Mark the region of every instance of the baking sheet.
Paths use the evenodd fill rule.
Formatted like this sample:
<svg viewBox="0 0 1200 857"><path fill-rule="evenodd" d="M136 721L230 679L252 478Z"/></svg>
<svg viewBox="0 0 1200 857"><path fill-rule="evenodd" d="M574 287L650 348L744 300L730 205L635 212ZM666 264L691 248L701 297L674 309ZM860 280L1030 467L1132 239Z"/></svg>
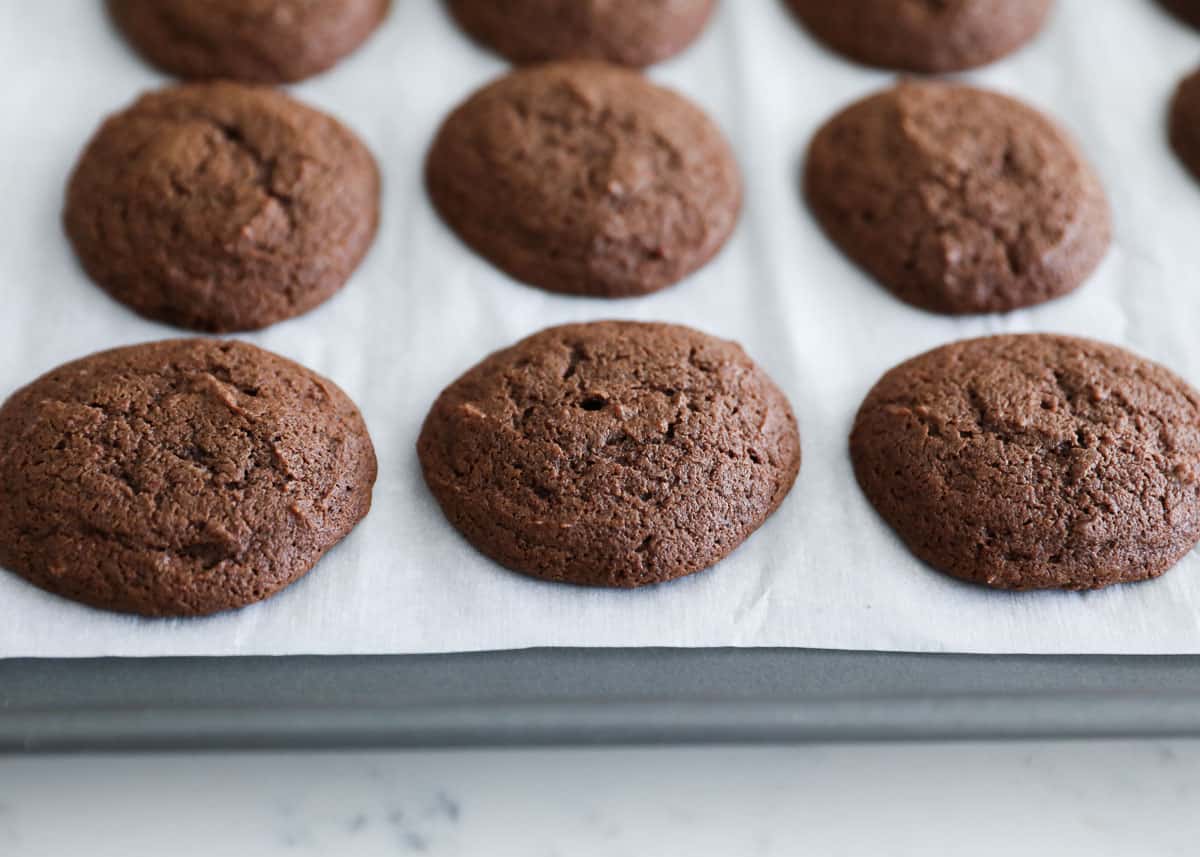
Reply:
<svg viewBox="0 0 1200 857"><path fill-rule="evenodd" d="M441 655L311 657L12 659L0 661L0 752L39 752L418 747L673 744L1031 739L1200 737L1200 659L1195 656L1005 656L889 653L783 649L557 648Z"/></svg>
<svg viewBox="0 0 1200 857"><path fill-rule="evenodd" d="M855 408L878 375L900 360L953 339L996 332L1063 331L1128 345L1200 384L1199 189L1174 161L1164 143L1164 110L1173 85L1200 57L1200 37L1164 16L1150 0L1060 0L1047 30L1030 49L966 78L1019 96L1049 111L1074 133L1104 179L1115 211L1115 246L1094 278L1072 297L1013 315L954 320L921 313L896 302L847 263L820 234L798 196L798 173L805 145L816 127L842 104L889 83L889 74L855 67L822 50L792 21L779 0L725 0L708 33L690 52L650 73L703 105L727 131L746 174L747 206L735 238L714 263L678 287L645 299L610 302L552 296L514 283L465 250L437 219L422 192L421 159L438 123L461 98L506 67L462 38L434 0L396 0L390 19L364 49L327 75L293 88L295 95L342 118L359 132L379 159L386 185L380 237L360 271L338 297L309 315L245 338L335 378L362 406L380 458L372 515L308 577L265 604L201 621L142 620L99 613L42 593L9 574L0 574L0 656L189 655L447 652L539 646L796 646L880 650L1060 653L1200 653L1200 555L1194 552L1160 581L1087 594L990 592L945 578L915 561L875 515L856 488L844 445ZM800 420L805 460L795 490L762 530L719 567L676 583L636 592L601 592L541 583L507 572L479 556L445 523L421 481L413 447L423 413L441 388L485 354L549 324L609 317L678 321L742 342L788 394ZM90 284L76 264L59 227L63 185L79 150L103 117L164 80L127 51L96 3L2 3L1 10L0 138L0 392L6 394L45 370L94 350L181 334L135 317Z"/></svg>

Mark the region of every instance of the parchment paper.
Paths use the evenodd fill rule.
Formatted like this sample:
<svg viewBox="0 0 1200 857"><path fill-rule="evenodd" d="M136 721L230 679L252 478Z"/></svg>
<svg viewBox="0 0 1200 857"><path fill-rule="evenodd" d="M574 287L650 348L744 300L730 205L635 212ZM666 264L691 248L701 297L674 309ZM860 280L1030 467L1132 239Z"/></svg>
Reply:
<svg viewBox="0 0 1200 857"><path fill-rule="evenodd" d="M362 268L338 298L306 316L245 338L331 376L362 405L382 466L371 515L304 580L262 605L200 621L150 621L101 613L43 593L0 572L0 656L437 652L539 646L793 646L963 652L1200 653L1200 556L1195 552L1159 581L1088 594L1003 594L954 582L914 560L868 506L854 482L845 446L859 400L883 371L906 357L954 339L1003 331L1063 331L1131 346L1200 385L1200 190L1170 155L1163 132L1167 100L1176 82L1200 57L1200 36L1164 16L1150 0L1060 0L1046 32L1026 51L965 78L1010 93L1048 111L1073 132L1105 181L1115 212L1115 245L1097 275L1072 297L1006 316L953 320L908 309L860 274L821 236L797 192L801 156L814 129L841 106L890 82L889 74L856 67L823 50L792 21L780 0L726 0L708 32L690 52L649 72L702 104L727 131L745 172L747 207L734 240L712 265L678 286L652 297L616 303L554 296L514 283L466 250L437 219L422 190L421 160L438 123L459 100L506 67L459 35L436 0L396 0L389 20L362 50L327 75L293 88L295 95L340 117L362 135L380 162L386 184L380 237ZM541 583L507 572L477 554L446 524L420 479L413 446L421 419L439 390L487 353L550 324L610 317L682 322L743 343L790 396L801 424L805 463L791 497L761 531L719 567L673 584L632 592L602 592ZM100 2L3 2L0 16L0 396L60 363L95 350L181 334L139 318L90 285L74 260L59 226L63 186L74 159L103 117L164 80L130 52L108 24Z"/></svg>

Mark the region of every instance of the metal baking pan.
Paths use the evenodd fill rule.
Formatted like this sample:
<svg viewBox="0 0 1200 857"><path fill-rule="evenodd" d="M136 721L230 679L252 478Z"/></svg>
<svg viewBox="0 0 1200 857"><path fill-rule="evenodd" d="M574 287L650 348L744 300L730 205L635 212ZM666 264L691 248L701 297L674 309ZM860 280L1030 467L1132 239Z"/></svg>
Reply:
<svg viewBox="0 0 1200 857"><path fill-rule="evenodd" d="M0 751L159 749L506 746L564 744L883 740L1200 735L1200 656L1002 656L897 654L793 649L537 649L524 651L420 656L97 659L0 659ZM1194 36L1145 4L1086 3L1058 3L1056 20L1038 42L1004 68L971 76L982 84L1026 93L1094 142L1089 148L1122 202L1122 256L1105 282L1088 287L1096 303L1042 311L1038 330L1090 321L1080 333L1104 337L1123 296L1131 301L1131 329L1146 328L1139 276L1156 289L1163 307L1193 307L1184 260L1149 253L1188 244L1190 193L1162 140L1160 102L1195 60ZM6 110L29 121L12 123L11 148L27 154L17 174L29 181L5 189L16 218L32 227L18 239L34 249L23 268L10 264L5 278L38 289L19 325L36 330L44 348L31 354L15 339L7 353L15 369L2 388L11 391L32 366L50 367L69 354L151 338L151 332L120 313L96 342L96 314L110 310L84 281L59 236L57 192L99 114L158 82L115 37L100 4L9 3L0 33L13 33L11 67L30 71L7 90ZM726 3L706 50L663 78L706 100L716 117L733 133L753 187L748 197L745 281L793 283L796 260L809 260L805 275L838 295L838 283L868 295L847 266L824 268L838 259L821 234L803 221L791 171L816 121L888 78L823 56L786 15L782 3ZM388 343L397 319L417 317L415 302L436 259L408 260L401 270L387 264L435 233L415 172L437 122L495 65L458 34L435 3L397 3L373 50L344 73L302 89L355 126L384 158L391 222L378 239L376 271L339 300L371 301L360 317L343 302L340 319L385 318ZM916 319L881 306L868 328L872 341L903 332L906 356L968 332L919 324L929 335L911 336ZM653 311L665 320L697 321L692 290ZM1187 324L1154 328L1161 350L1189 353ZM525 318L525 303L509 308L524 333L564 318L553 313ZM317 330L336 329L328 320L273 334L297 346ZM1125 65L1088 60L1119 41ZM441 374L469 366L464 353L447 355ZM508 298L491 298L477 310L487 321ZM533 293L497 292L539 308ZM1094 109L1084 94L1104 92L1106 109ZM381 98L393 107L375 124ZM739 281L733 268L717 284Z"/></svg>
<svg viewBox="0 0 1200 857"><path fill-rule="evenodd" d="M418 656L111 659L19 659L0 661L0 750L11 752L102 750L273 749L570 745L1200 736L1200 656L1005 656L898 654L790 649L536 649L514 652Z"/></svg>

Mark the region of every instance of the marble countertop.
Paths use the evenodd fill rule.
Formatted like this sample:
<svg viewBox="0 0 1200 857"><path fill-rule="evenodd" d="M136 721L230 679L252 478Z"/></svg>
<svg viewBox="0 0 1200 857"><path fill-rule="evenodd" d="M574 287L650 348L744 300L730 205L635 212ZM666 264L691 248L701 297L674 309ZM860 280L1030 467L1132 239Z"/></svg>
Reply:
<svg viewBox="0 0 1200 857"><path fill-rule="evenodd" d="M0 759L0 854L104 857L321 854L573 857L748 855L1004 855L1192 855L1200 838L1200 742L1177 741L588 750L45 757Z"/></svg>

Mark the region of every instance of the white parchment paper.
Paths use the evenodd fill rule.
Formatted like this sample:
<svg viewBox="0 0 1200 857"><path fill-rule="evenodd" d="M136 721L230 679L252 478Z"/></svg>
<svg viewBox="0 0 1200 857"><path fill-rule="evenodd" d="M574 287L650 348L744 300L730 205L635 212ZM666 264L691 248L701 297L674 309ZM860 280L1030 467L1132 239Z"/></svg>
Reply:
<svg viewBox="0 0 1200 857"><path fill-rule="evenodd" d="M1115 212L1116 244L1096 276L1072 297L1007 316L956 320L920 313L891 298L843 259L820 234L798 195L798 171L809 136L835 109L890 82L889 74L856 67L824 51L793 23L780 0L726 0L700 44L650 74L702 104L727 131L745 172L747 209L732 242L714 263L681 285L649 298L614 303L554 296L514 283L466 250L437 219L423 192L420 165L437 124L458 101L506 67L459 35L436 0L396 0L391 18L361 51L325 76L293 88L295 95L340 117L362 135L380 162L386 184L380 236L361 270L337 298L306 316L245 338L333 377L362 406L379 453L380 472L372 514L306 578L266 604L200 621L151 621L101 613L43 593L0 572L0 656L438 652L540 646L794 646L962 652L1200 653L1200 555L1194 552L1161 580L1089 594L1004 594L955 582L913 560L855 487L845 441L857 404L881 373L904 358L957 338L1006 331L1063 331L1131 346L1200 385L1200 189L1172 159L1163 134L1166 102L1176 82L1200 57L1200 37L1163 15L1150 0L1060 0L1047 30L1031 47L966 79L1012 93L1050 112L1072 131L1105 180ZM673 584L634 592L603 592L541 583L507 572L478 555L446 524L420 479L413 446L422 418L439 390L487 353L550 324L607 317L674 321L742 342L790 396L800 420L805 463L792 495L761 531L719 567ZM0 396L69 359L104 348L179 335L179 331L139 319L91 285L73 260L59 222L64 183L74 160L103 117L164 80L129 51L106 21L100 2L0 2Z"/></svg>

